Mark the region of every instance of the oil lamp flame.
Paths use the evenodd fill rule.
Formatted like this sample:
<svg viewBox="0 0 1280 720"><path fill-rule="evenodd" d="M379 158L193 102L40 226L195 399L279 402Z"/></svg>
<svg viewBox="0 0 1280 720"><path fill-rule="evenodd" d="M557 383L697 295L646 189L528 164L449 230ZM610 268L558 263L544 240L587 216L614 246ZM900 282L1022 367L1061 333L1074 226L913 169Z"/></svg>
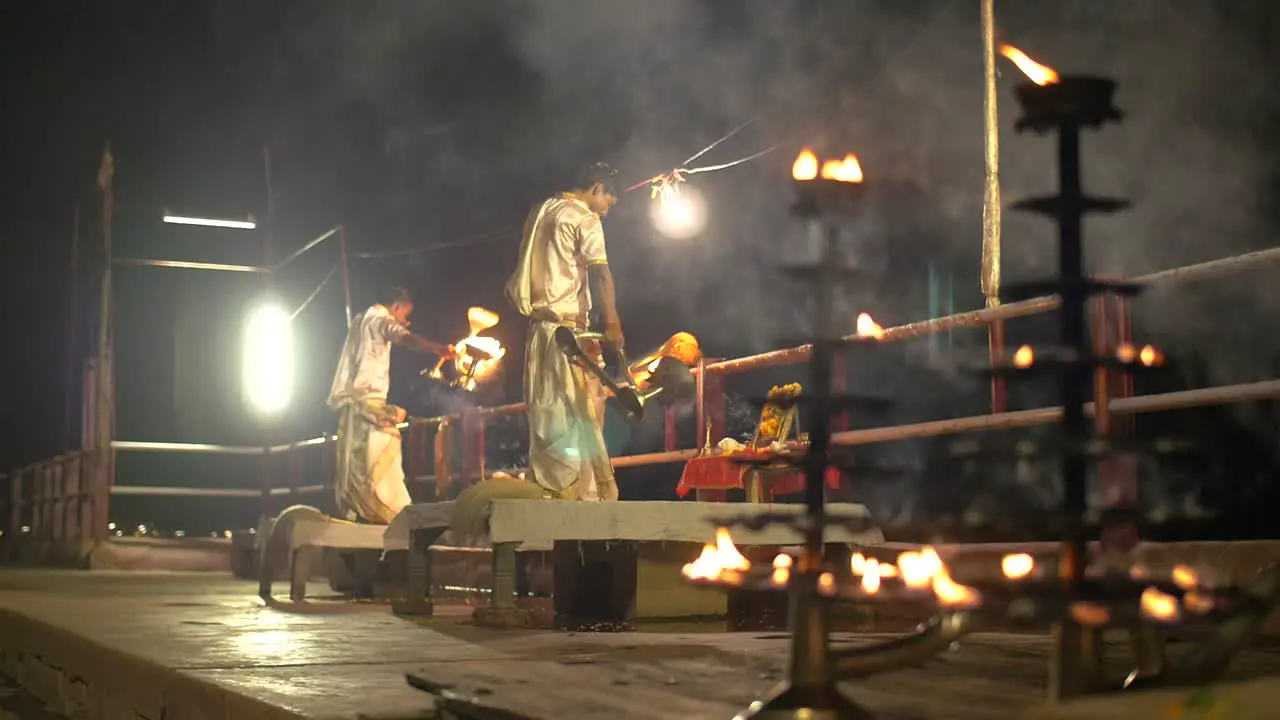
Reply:
<svg viewBox="0 0 1280 720"><path fill-rule="evenodd" d="M1140 609L1143 617L1156 622L1172 622L1177 620L1180 615L1179 602L1176 598L1153 587L1148 587L1142 594L1140 598Z"/></svg>
<svg viewBox="0 0 1280 720"><path fill-rule="evenodd" d="M862 169L856 155L849 153L841 160L827 160L822 163L820 175L823 179L846 183L861 183L864 178Z"/></svg>
<svg viewBox="0 0 1280 720"><path fill-rule="evenodd" d="M1002 572L1006 578L1013 580L1019 580L1027 577L1031 574L1035 567L1035 563L1034 559L1031 555L1024 553L1006 555L1002 558L1001 563Z"/></svg>
<svg viewBox="0 0 1280 720"><path fill-rule="evenodd" d="M1201 585L1198 573L1192 568L1186 565L1178 564L1172 570L1171 576L1175 585L1184 590L1191 590L1196 588Z"/></svg>
<svg viewBox="0 0 1280 720"><path fill-rule="evenodd" d="M1160 350L1151 345L1145 345L1140 350L1130 343L1123 343L1116 348L1116 358L1122 363L1140 363L1145 366L1152 367L1163 364L1164 356Z"/></svg>
<svg viewBox="0 0 1280 720"><path fill-rule="evenodd" d="M981 596L975 589L956 583L950 576L946 568L942 566L933 577L933 587L934 593L940 603L946 606L968 608L975 607L981 603Z"/></svg>
<svg viewBox="0 0 1280 720"><path fill-rule="evenodd" d="M881 339L884 337L884 328L877 323L870 314L863 312L857 316L855 329L857 336L866 338Z"/></svg>
<svg viewBox="0 0 1280 720"><path fill-rule="evenodd" d="M1071 603L1068 609L1071 618L1081 625L1088 627L1098 627L1108 624L1111 619L1111 610L1105 606L1091 601L1078 601Z"/></svg>
<svg viewBox="0 0 1280 720"><path fill-rule="evenodd" d="M744 572L750 568L750 563L737 549L732 540L727 528L718 528L716 534L715 544L707 543L698 558L683 567L682 572L687 578L713 580L720 579L728 573Z"/></svg>
<svg viewBox="0 0 1280 720"><path fill-rule="evenodd" d="M468 309L468 320L472 337L478 335L485 330L489 329L497 325L500 319L498 314L484 308L474 306Z"/></svg>
<svg viewBox="0 0 1280 720"><path fill-rule="evenodd" d="M1013 357L1013 363L1016 368L1029 368L1034 362L1034 352L1031 346L1027 345L1023 345L1017 349Z"/></svg>
<svg viewBox="0 0 1280 720"><path fill-rule="evenodd" d="M868 594L874 594L878 592L881 586L880 566L877 562L873 561L866 564L861 579L861 587L864 592Z"/></svg>
<svg viewBox="0 0 1280 720"><path fill-rule="evenodd" d="M816 179L819 173L819 164L817 156L812 149L806 147L800 153L793 164L792 173L792 177L797 181L810 181Z"/></svg>
<svg viewBox="0 0 1280 720"><path fill-rule="evenodd" d="M819 593L825 595L830 596L835 594L837 585L834 574L830 572L823 572L818 578L817 584Z"/></svg>
<svg viewBox="0 0 1280 720"><path fill-rule="evenodd" d="M1054 70L1033 60L1022 51L1007 44L1002 44L999 49L1001 54L1013 62L1033 83L1042 86L1059 83L1059 73Z"/></svg>

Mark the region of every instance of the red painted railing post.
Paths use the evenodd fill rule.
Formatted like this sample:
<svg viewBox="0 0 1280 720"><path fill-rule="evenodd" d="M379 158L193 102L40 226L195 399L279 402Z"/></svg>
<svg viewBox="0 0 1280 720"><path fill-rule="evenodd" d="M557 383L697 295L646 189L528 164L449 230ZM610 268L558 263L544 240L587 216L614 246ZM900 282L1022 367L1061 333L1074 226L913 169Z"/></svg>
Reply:
<svg viewBox="0 0 1280 720"><path fill-rule="evenodd" d="M679 449L679 444L677 434L677 418L676 407L669 405L664 407L664 451L673 451Z"/></svg>
<svg viewBox="0 0 1280 720"><path fill-rule="evenodd" d="M461 452L461 481L464 489L484 478L485 468L486 441L485 434L485 421L484 417L474 412L464 412L461 416L462 447Z"/></svg>
<svg viewBox="0 0 1280 720"><path fill-rule="evenodd" d="M1103 553L1126 553L1135 547L1139 539L1135 514L1138 510L1139 492L1137 458L1135 453L1109 453L1098 465L1099 499L1103 516L1100 543ZM1114 293L1105 293L1095 297L1091 305L1093 320L1091 328L1093 350L1097 357L1114 356L1120 344L1132 341L1127 300ZM1098 434L1116 436L1125 435L1127 420L1117 421L1109 408L1112 400L1128 396L1131 380L1128 373L1105 367L1095 369L1094 385L1095 425Z"/></svg>
<svg viewBox="0 0 1280 720"><path fill-rule="evenodd" d="M422 495L420 491L415 494L415 490L420 490L428 474L427 433L427 424L410 420L404 434L404 470L406 477L406 484L411 496Z"/></svg>
<svg viewBox="0 0 1280 720"><path fill-rule="evenodd" d="M437 500L446 500L450 498L454 481L453 456L454 443L453 434L454 424L452 419L445 418L438 423L434 441L433 464L435 479L435 495Z"/></svg>
<svg viewBox="0 0 1280 720"><path fill-rule="evenodd" d="M992 366L997 366L1004 360L1004 347L1006 342L1004 321L997 319L988 324L989 359ZM1004 377L997 373L992 375L991 382L991 410L992 414L1007 412L1007 390Z"/></svg>

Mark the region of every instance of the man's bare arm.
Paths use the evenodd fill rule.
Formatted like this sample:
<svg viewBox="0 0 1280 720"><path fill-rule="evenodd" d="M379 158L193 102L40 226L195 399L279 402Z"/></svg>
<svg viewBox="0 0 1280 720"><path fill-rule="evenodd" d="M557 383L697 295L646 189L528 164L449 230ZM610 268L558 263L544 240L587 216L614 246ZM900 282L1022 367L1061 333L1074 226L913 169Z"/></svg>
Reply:
<svg viewBox="0 0 1280 720"><path fill-rule="evenodd" d="M397 345L425 354L433 354L443 356L447 356L452 354L452 350L450 346L432 341L410 332L405 332L395 341Z"/></svg>
<svg viewBox="0 0 1280 720"><path fill-rule="evenodd" d="M605 326L606 338L620 347L624 344L620 319L617 309L614 281L609 266L603 263L589 265L588 271L593 289L593 298L598 301Z"/></svg>

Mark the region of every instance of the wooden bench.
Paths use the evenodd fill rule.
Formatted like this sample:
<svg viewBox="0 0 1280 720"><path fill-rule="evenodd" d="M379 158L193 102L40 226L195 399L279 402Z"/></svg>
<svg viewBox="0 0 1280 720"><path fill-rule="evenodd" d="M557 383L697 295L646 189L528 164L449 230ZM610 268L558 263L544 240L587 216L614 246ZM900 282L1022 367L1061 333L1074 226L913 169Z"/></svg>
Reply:
<svg viewBox="0 0 1280 720"><path fill-rule="evenodd" d="M296 506L283 512L260 530L259 596L265 601L273 602L272 584L277 572L273 562L282 547L286 560L291 602L303 602L306 598L307 583L311 575L317 550L327 548L349 550L383 551L386 525L358 524L329 518L313 508Z"/></svg>
<svg viewBox="0 0 1280 720"><path fill-rule="evenodd" d="M804 506L776 504L734 504L648 501L590 502L494 499L489 523L492 548L493 586L489 604L476 609L478 623L502 626L528 626L530 611L517 607L517 549L540 550L554 548L557 614L569 613L579 575L608 584L616 602L635 604L635 545L642 543L688 543L694 548L713 539L716 518L771 514L801 514ZM387 549L407 536L410 581L398 606L404 613L430 614L431 546L444 531L450 510L412 506L388 528ZM866 507L853 504L831 504L827 510L833 517L867 522L867 530L829 529L826 542L864 546L883 542L883 534L871 524ZM791 529L776 525L757 530L735 529L735 541L741 546L784 546L801 544L802 538ZM599 571L578 572L586 564L597 564ZM628 620L630 610L623 608L621 614Z"/></svg>

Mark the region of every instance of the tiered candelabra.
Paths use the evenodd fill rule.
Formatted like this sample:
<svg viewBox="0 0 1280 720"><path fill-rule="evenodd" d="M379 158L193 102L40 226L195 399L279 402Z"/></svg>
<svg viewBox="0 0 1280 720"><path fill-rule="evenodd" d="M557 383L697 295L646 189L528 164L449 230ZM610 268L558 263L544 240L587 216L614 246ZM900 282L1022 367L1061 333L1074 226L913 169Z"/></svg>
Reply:
<svg viewBox="0 0 1280 720"><path fill-rule="evenodd" d="M1193 567L1177 566L1160 578L1143 566L1092 570L1086 561L1087 472L1102 439L1095 438L1084 411L1092 375L1098 367L1120 365L1130 372L1149 364L1139 351L1095 358L1086 331L1085 302L1100 292L1136 294L1138 287L1097 281L1086 276L1081 228L1084 213L1120 210L1126 202L1086 196L1081 189L1080 130L1120 121L1121 113L1111 104L1117 84L1105 78L1055 75L1044 83L1019 85L1016 96L1023 111L1017 130L1057 134L1060 193L1019 203L1015 207L1048 216L1058 222L1058 277L1013 290L1021 296L1057 293L1062 298L1060 345L1034 363L1023 353L1014 353L1009 363L985 370L1017 377L1033 369L1057 374L1063 411L1057 451L1064 485L1061 523L1064 530L1056 567L1039 567L1029 555L1005 556L996 580L956 580L932 549L902 554L894 566L856 555L849 567L834 567L823 559L823 530L834 522L823 511L823 472L830 463L830 415L850 400L831 394L831 362L848 342L833 339L831 312L835 288L848 274L836 243L838 224L857 202L862 175L851 171L848 160L819 167L816 158L802 154L794 172L800 197L796 213L814 228L822 228L825 249L817 265L789 271L812 281L817 297L810 381L802 401L811 410L810 447L793 460L806 471L805 515L756 518L750 524L790 523L806 540L798 558L781 555L768 567L753 567L732 545L731 528L749 522L726 519L716 541L684 572L692 581L736 590L789 593L792 644L788 680L741 713L738 718L867 718L868 712L840 693L835 683L926 660L966 634L1000 621L1051 627L1054 641L1049 686L1050 700L1110 689L1210 681L1280 603L1280 571L1269 567L1247 586L1211 587ZM886 644L856 649L831 649L829 639L830 607L837 600L864 601L923 597L936 597L938 613L915 633ZM1099 634L1106 626L1130 628L1139 667L1121 684L1102 681ZM1158 626L1192 619L1216 624L1216 630L1178 666L1165 663Z"/></svg>

